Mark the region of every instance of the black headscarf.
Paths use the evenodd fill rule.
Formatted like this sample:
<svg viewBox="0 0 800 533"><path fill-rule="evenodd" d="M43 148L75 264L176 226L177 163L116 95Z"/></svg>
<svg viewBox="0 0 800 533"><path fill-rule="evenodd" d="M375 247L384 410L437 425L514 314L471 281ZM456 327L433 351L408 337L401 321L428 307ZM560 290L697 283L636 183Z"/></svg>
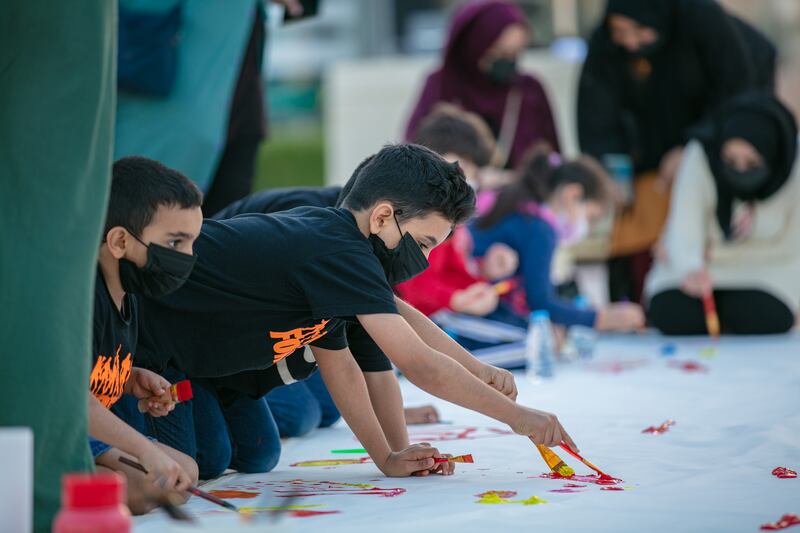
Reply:
<svg viewBox="0 0 800 533"><path fill-rule="evenodd" d="M733 98L722 108L707 131L698 135L704 146L717 189L717 203L716 216L726 238L732 237L731 218L734 200L753 202L767 199L777 192L787 181L794 166L798 142L798 131L796 122L791 112L773 96L764 93L750 92ZM721 156L722 145L728 140L736 137L740 137L752 144L764 161L769 173L744 187L730 179Z"/></svg>
<svg viewBox="0 0 800 533"><path fill-rule="evenodd" d="M659 34L660 41L666 39L672 27L674 16L674 2L670 0L609 0L606 9L606 16L615 14L622 15L634 20L640 24L655 29Z"/></svg>

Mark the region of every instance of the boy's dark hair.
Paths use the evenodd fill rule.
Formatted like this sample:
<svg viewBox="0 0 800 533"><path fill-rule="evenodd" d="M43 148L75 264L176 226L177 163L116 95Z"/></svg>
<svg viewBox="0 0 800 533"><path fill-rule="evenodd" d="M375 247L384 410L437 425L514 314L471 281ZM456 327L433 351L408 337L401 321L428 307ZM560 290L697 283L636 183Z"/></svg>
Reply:
<svg viewBox="0 0 800 533"><path fill-rule="evenodd" d="M203 195L196 185L184 175L158 162L144 157L133 156L119 159L113 165L110 195L103 238L112 227L120 226L139 237L145 227L150 224L159 206L178 206L182 208L199 207L202 203Z"/></svg>
<svg viewBox="0 0 800 533"><path fill-rule="evenodd" d="M488 165L495 149L495 142L494 137L485 121L476 114L463 110L452 104L443 103L436 106L432 112L423 120L418 128L412 141L417 144L424 146L442 155L452 153L470 160L480 167Z"/></svg>
<svg viewBox="0 0 800 533"><path fill-rule="evenodd" d="M571 161L562 161L562 157L546 143L539 143L531 149L519 167L517 179L512 183L500 189L493 207L477 221L477 227L484 229L493 226L509 214L519 209L520 205L531 201L540 204L548 201L559 186L575 183L582 186L584 200L597 202L607 206L611 203L613 187L611 179L603 167L593 158L587 155L583 155Z"/></svg>
<svg viewBox="0 0 800 533"><path fill-rule="evenodd" d="M340 192L339 196L337 200L336 207L341 207L345 199L349 193L362 169L370 162L372 161L376 154L373 154L364 159L356 168L353 172L348 180L345 184Z"/></svg>
<svg viewBox="0 0 800 533"><path fill-rule="evenodd" d="M342 207L358 211L370 208L380 201L389 201L393 206L400 221L439 213L455 225L466 221L473 213L475 206L475 193L465 180L463 173L457 163L449 163L430 149L414 144L385 145L380 151L363 162L343 191L341 198Z"/></svg>

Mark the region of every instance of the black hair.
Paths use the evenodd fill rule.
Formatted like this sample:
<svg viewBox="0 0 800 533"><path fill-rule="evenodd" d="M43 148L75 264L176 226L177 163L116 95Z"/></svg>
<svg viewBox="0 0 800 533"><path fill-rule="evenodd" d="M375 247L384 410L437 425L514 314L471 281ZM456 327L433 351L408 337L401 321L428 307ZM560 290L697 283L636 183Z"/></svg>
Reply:
<svg viewBox="0 0 800 533"><path fill-rule="evenodd" d="M373 154L364 159L356 168L353 172L350 177L341 190L337 200L336 207L341 207L346 197L349 193L362 169L370 162L372 161L376 154Z"/></svg>
<svg viewBox="0 0 800 533"><path fill-rule="evenodd" d="M466 221L475 210L475 193L466 181L463 173L457 163L449 163L430 149L414 144L387 145L360 165L360 169L345 187L347 192L341 201L343 207L356 211L366 210L382 200L392 204L400 221L438 213L455 225Z"/></svg>
<svg viewBox="0 0 800 533"><path fill-rule="evenodd" d="M145 227L150 224L159 206L178 206L182 208L199 207L202 203L203 195L196 185L184 175L156 161L143 157L133 156L119 159L113 165L111 187L104 233L104 237L111 228L119 226L140 237Z"/></svg>
<svg viewBox="0 0 800 533"><path fill-rule="evenodd" d="M451 104L442 103L436 106L432 112L422 121L413 138L413 142L426 147L442 155L452 153L474 162L479 168L489 164L495 149L495 141L490 129L483 119L474 113L463 110Z"/></svg>
<svg viewBox="0 0 800 533"><path fill-rule="evenodd" d="M583 155L574 160L562 162L561 156L545 143L540 143L530 150L520 166L516 180L500 189L493 207L477 221L477 227L484 229L491 227L511 213L517 211L520 205L531 201L540 204L547 202L558 187L574 183L582 186L584 200L595 201L605 205L610 204L612 199L612 187L611 178L599 163L592 157Z"/></svg>

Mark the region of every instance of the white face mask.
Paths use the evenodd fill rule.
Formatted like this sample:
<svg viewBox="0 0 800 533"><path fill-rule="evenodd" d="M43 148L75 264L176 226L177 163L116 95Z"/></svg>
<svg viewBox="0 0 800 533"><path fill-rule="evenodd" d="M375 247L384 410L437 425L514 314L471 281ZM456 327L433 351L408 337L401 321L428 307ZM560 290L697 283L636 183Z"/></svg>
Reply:
<svg viewBox="0 0 800 533"><path fill-rule="evenodd" d="M559 244L568 246L581 241L586 238L589 232L589 223L585 208L580 206L574 221L565 213L561 213L557 214L557 230L559 237Z"/></svg>

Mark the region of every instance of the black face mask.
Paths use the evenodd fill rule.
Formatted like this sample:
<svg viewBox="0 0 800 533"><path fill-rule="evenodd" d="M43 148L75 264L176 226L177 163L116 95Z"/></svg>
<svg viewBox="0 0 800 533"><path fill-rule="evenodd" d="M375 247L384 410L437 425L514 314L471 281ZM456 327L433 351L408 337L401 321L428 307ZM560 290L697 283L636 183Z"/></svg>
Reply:
<svg viewBox="0 0 800 533"><path fill-rule="evenodd" d="M393 286L412 278L426 269L429 265L428 261L414 238L407 232L403 234L395 215L395 222L402 237L398 246L393 249L388 249L382 239L373 233L369 237L373 251L383 267L388 283Z"/></svg>
<svg viewBox="0 0 800 533"><path fill-rule="evenodd" d="M493 59L486 74L493 81L501 85L510 85L517 73L516 64L516 59L501 58Z"/></svg>
<svg viewBox="0 0 800 533"><path fill-rule="evenodd" d="M768 166L764 165L760 165L741 171L730 165L724 163L723 168L724 177L734 194L750 195L758 191L766 182L770 173Z"/></svg>
<svg viewBox="0 0 800 533"><path fill-rule="evenodd" d="M174 291L181 287L189 277L196 261L196 256L183 253L152 243L148 245L131 233L134 238L147 247L147 261L143 268L137 267L135 263L125 259L120 259L119 264L120 277L123 288L127 293L138 294L152 298L158 298Z"/></svg>

